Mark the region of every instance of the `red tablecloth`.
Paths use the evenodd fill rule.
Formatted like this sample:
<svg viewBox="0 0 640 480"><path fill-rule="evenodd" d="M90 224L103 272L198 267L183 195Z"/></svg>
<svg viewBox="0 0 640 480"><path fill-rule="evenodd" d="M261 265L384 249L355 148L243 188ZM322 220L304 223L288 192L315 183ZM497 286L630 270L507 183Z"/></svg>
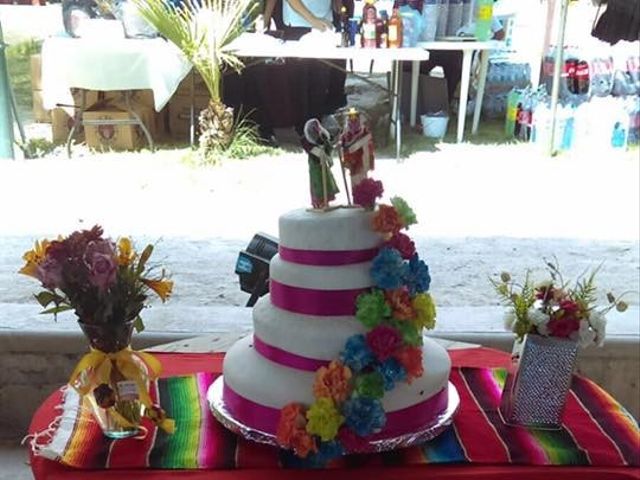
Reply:
<svg viewBox="0 0 640 480"><path fill-rule="evenodd" d="M415 480L431 479L462 480L554 480L561 477L565 480L640 480L640 468L576 467L479 466L432 465L405 467L386 466L381 468L364 468L356 470L330 470L331 480L355 480L360 478L369 480L390 479ZM295 479L318 480L327 478L328 471L264 470L218 470L214 471L197 470L78 470L66 467L59 463L31 455L32 469L36 480L67 480L136 479L153 480L176 479L201 480L214 478L218 480L291 480ZM163 376L172 376L204 371L221 372L223 354L167 354L161 353L156 355L163 365ZM501 367L507 365L510 357L507 353L484 348L450 351L453 366L482 367ZM55 417L55 406L61 402L61 392L55 391L36 412L29 429L30 434L46 428Z"/></svg>

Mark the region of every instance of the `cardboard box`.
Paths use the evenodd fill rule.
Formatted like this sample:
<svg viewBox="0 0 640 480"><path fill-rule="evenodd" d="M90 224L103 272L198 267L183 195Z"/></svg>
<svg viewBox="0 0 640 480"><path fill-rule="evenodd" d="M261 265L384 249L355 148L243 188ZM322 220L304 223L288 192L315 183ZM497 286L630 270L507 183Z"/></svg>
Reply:
<svg viewBox="0 0 640 480"><path fill-rule="evenodd" d="M192 70L182 81L179 85L174 95L181 96L191 96L191 87L192 77L193 75L194 89L194 96L209 96L209 92L204 81L198 72L192 69Z"/></svg>
<svg viewBox="0 0 640 480"><path fill-rule="evenodd" d="M32 93L32 112L34 121L40 123L51 123L51 113L49 110L45 110L43 106L42 95L42 91L38 90L34 90Z"/></svg>
<svg viewBox="0 0 640 480"><path fill-rule="evenodd" d="M36 54L30 56L30 64L31 82L32 90L41 90L42 87L41 82L41 54Z"/></svg>
<svg viewBox="0 0 640 480"><path fill-rule="evenodd" d="M137 125L111 125L107 123L103 125L84 125L87 146L99 150L133 150L147 145L147 139L141 127ZM105 103L99 103L91 110L83 112L83 122L90 121L131 120L131 115L121 106ZM134 110L148 129L153 137L154 131L154 117L152 108L141 105L133 105Z"/></svg>
<svg viewBox="0 0 640 480"><path fill-rule="evenodd" d="M154 108L154 100L153 91L149 89L145 90L129 90L130 99L131 105L137 105ZM125 90L117 90L115 91L107 91L103 92L104 100L110 103L125 105Z"/></svg>
<svg viewBox="0 0 640 480"><path fill-rule="evenodd" d="M65 109L59 108L51 110L52 140L53 143L66 143L70 131L74 123L74 119ZM81 125L76 131L74 137L76 141L81 142L84 138L84 133Z"/></svg>
<svg viewBox="0 0 640 480"><path fill-rule="evenodd" d="M189 140L190 125L191 96L175 96L170 100L169 107L169 129L172 139ZM198 126L198 119L200 112L208 106L209 100L209 96L198 96L193 98L194 112L195 116L194 121L197 136Z"/></svg>

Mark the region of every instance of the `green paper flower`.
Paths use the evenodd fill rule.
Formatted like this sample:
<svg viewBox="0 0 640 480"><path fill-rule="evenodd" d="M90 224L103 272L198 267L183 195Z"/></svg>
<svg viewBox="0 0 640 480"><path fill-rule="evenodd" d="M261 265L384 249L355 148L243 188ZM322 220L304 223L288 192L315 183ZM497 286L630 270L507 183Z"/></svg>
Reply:
<svg viewBox="0 0 640 480"><path fill-rule="evenodd" d="M393 206L396 210L403 223L405 228L408 228L409 226L417 223L417 219L415 214L413 210L409 206L405 200L400 197L393 197L390 201Z"/></svg>
<svg viewBox="0 0 640 480"><path fill-rule="evenodd" d="M335 438L340 427L344 422L344 418L336 408L332 400L328 398L319 398L307 411L306 416L308 421L306 427L308 433L319 436L323 442L331 441Z"/></svg>
<svg viewBox="0 0 640 480"><path fill-rule="evenodd" d="M359 295L356 302L356 317L366 328L373 328L379 324L385 317L389 317L391 314L391 309L385 301L384 293L380 290L374 290L376 291Z"/></svg>
<svg viewBox="0 0 640 480"><path fill-rule="evenodd" d="M423 343L421 332L421 329L416 325L415 321L410 321L394 320L391 325L396 328L400 333L402 337L403 342L408 345L413 346L421 346Z"/></svg>
<svg viewBox="0 0 640 480"><path fill-rule="evenodd" d="M355 391L361 396L376 399L381 399L384 394L384 377L377 371L357 376L355 382Z"/></svg>

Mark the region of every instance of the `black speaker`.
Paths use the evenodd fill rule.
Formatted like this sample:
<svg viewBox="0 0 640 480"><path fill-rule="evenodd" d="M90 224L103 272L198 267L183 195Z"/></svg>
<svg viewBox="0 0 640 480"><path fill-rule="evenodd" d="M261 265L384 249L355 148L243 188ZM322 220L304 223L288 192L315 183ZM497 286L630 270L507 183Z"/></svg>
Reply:
<svg viewBox="0 0 640 480"><path fill-rule="evenodd" d="M269 263L271 259L278 251L278 240L275 238L263 233L256 233L252 239L246 249L241 251L236 262L235 272L239 277L241 290L251 294L246 306L251 307L255 304L258 298L268 293L269 289L268 281L269 277Z"/></svg>

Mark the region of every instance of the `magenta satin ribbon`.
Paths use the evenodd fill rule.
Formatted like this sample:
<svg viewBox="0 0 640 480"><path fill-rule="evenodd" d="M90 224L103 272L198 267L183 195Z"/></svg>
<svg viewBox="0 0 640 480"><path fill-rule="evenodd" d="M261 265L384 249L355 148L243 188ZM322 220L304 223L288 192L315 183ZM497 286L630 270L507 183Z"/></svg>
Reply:
<svg viewBox="0 0 640 480"><path fill-rule="evenodd" d="M372 260L380 252L378 248L358 250L325 251L313 250L302 250L289 248L279 245L279 257L288 262L307 265L328 266L336 266L360 263Z"/></svg>
<svg viewBox="0 0 640 480"><path fill-rule="evenodd" d="M407 408L387 413L385 426L382 431L367 438L374 440L395 436L419 429L427 425L438 415L446 409L448 402L448 388L446 387L426 401ZM223 399L228 409L236 420L251 428L275 435L280 416L280 410L262 405L245 398L234 391L225 383L223 389Z"/></svg>
<svg viewBox="0 0 640 480"><path fill-rule="evenodd" d="M281 365L294 369L314 372L323 366L327 366L330 362L325 360L320 360L298 355L268 344L264 342L255 335L253 336L253 345L256 351L269 360Z"/></svg>
<svg viewBox="0 0 640 480"><path fill-rule="evenodd" d="M312 315L325 316L340 316L355 315L356 309L356 300L359 295L368 289L328 290L321 290L296 287L283 284L271 279L269 287L271 303L277 307L290 312Z"/></svg>

